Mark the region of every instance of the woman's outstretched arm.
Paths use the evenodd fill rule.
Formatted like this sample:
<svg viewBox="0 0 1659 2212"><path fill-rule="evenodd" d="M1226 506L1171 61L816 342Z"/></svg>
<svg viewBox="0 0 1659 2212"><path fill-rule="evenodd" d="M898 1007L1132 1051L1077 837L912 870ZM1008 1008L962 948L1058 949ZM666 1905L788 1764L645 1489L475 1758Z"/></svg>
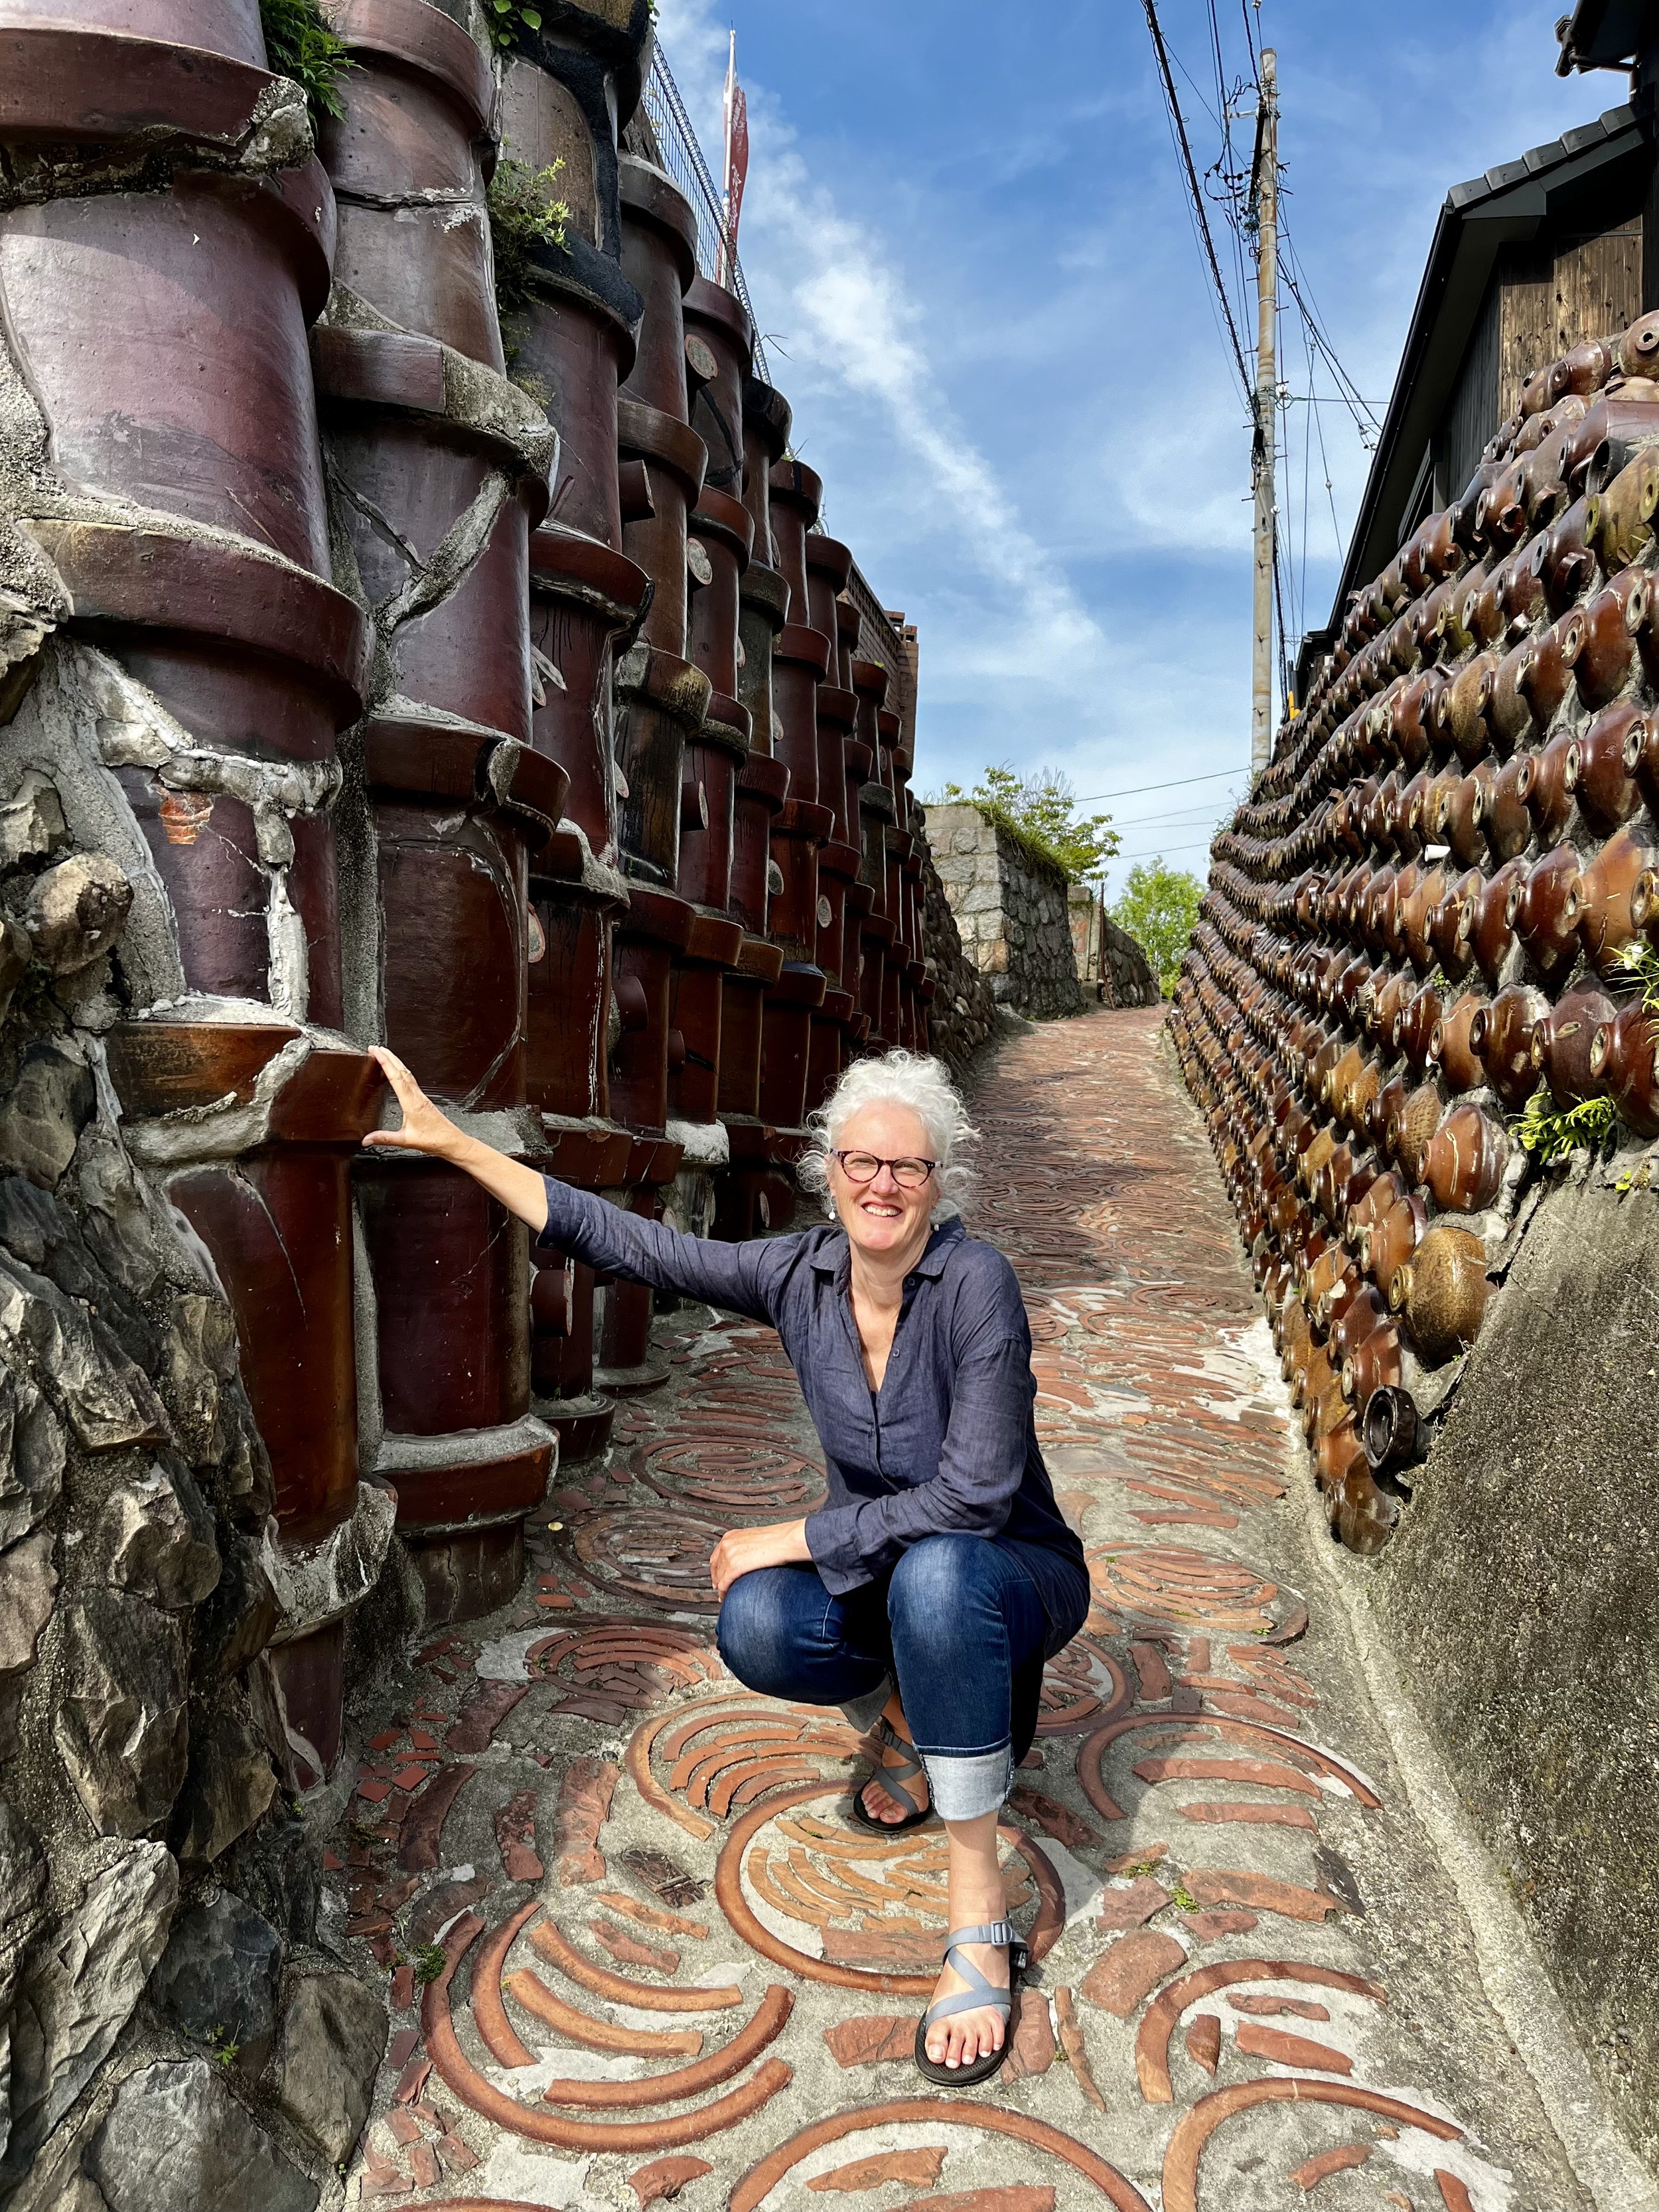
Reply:
<svg viewBox="0 0 1659 2212"><path fill-rule="evenodd" d="M769 1322L773 1318L771 1291L787 1264L784 1247L762 1240L737 1244L690 1237L650 1218L636 1216L516 1162L458 1128L423 1093L406 1066L385 1048L373 1048L373 1054L386 1073L404 1113L401 1129L372 1133L367 1144L422 1152L463 1170L536 1231L542 1241L609 1275L622 1276Z"/></svg>
<svg viewBox="0 0 1659 2212"><path fill-rule="evenodd" d="M538 1234L546 1226L549 1198L544 1176L462 1131L425 1095L405 1065L385 1047L372 1047L369 1051L390 1082L404 1116L401 1128L371 1132L363 1141L370 1147L410 1151L438 1158L465 1171Z"/></svg>

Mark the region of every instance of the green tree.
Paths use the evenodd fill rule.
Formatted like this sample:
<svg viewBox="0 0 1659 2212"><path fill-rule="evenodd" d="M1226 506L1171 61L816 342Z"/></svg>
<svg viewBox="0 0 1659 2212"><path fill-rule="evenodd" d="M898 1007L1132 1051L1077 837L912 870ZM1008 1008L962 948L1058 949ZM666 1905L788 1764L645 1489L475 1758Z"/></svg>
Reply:
<svg viewBox="0 0 1659 2212"><path fill-rule="evenodd" d="M1073 785L1063 773L1048 768L1023 777L1006 763L988 766L972 793L947 782L941 794L924 804L972 804L1060 866L1070 880L1083 881L1099 874L1104 863L1117 853L1120 839L1109 814L1079 817Z"/></svg>
<svg viewBox="0 0 1659 2212"><path fill-rule="evenodd" d="M1160 856L1149 862L1139 862L1130 870L1121 894L1111 910L1114 920L1141 945L1158 977L1164 997L1172 996L1182 958L1194 927L1205 886L1194 875L1167 866Z"/></svg>

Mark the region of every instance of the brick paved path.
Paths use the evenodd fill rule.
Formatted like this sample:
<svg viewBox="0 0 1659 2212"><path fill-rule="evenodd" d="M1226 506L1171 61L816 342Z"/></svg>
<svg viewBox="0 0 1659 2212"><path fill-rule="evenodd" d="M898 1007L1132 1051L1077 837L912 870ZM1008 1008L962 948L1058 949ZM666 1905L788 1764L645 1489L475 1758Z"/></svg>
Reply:
<svg viewBox="0 0 1659 2212"><path fill-rule="evenodd" d="M1583 2203L1479 1982L1466 1925L1411 1816L1338 1621L1304 1595L1316 1573L1269 1342L1201 1133L1158 1044L1158 1014L1103 1012L1027 1034L1004 1048L974 1101L985 1139L974 1225L1015 1260L1033 1322L1043 1442L1065 1509L1085 1536L1097 1597L1087 1631L1050 1670L1041 1735L1004 1832L1017 1911L1039 1957L1008 2068L990 2089L939 2099L908 2063L914 2021L936 1969L944 1894L938 1830L882 1841L848 1826L843 1801L860 1762L842 1719L744 1692L714 1657L706 1557L721 1525L807 1510L823 1481L816 1443L772 1334L699 1312L665 1324L673 1380L632 1404L608 1463L572 1471L522 1601L493 1620L432 1639L366 1749L328 1898L333 1937L376 1953L395 2031L348 2201L804 2212L828 2199L854 2212L1065 2212L1094 2204L1179 2212L1405 2207L1407 2212L1540 2212Z"/></svg>

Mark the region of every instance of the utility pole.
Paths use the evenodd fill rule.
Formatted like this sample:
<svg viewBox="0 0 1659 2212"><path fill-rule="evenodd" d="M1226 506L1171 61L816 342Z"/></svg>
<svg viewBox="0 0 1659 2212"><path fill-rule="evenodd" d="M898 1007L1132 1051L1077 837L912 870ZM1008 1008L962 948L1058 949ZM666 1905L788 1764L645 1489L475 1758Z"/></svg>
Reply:
<svg viewBox="0 0 1659 2212"><path fill-rule="evenodd" d="M1252 772L1258 776L1268 764L1272 743L1273 568L1275 524L1277 216L1277 142L1278 112L1275 51L1261 51L1257 130L1252 177L1252 201L1256 216L1259 309L1253 473L1255 500Z"/></svg>

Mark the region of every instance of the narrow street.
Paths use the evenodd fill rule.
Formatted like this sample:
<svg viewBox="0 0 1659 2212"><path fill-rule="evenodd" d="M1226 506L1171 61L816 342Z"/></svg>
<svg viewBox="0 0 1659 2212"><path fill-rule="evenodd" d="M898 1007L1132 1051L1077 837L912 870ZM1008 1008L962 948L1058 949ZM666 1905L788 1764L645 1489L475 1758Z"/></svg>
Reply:
<svg viewBox="0 0 1659 2212"><path fill-rule="evenodd" d="M1103 1012L1030 1030L1002 1048L975 1095L981 1183L969 1221L1016 1261L1033 1325L1043 1443L1063 1506L1087 1543L1097 1601L1087 1630L1051 1670L1040 1738L1007 1813L1016 1917L1037 1954L1008 2068L993 2087L951 2100L925 2090L908 2057L943 1931L943 1840L936 1827L884 1843L843 1818L855 1742L838 1716L786 1708L741 1691L715 1658L706 1559L721 1526L810 1510L823 1478L792 1376L769 1332L691 1312L659 1323L672 1380L630 1402L609 1457L562 1475L529 1583L514 1607L431 1640L366 1750L327 1877L325 1928L389 1989L394 2039L347 2196L360 2202L801 2212L825 2198L861 2212L1066 2212L1092 2203L1165 2211L1565 2212L1585 2203L1482 1984L1458 1899L1410 1810L1346 1626L1327 1589L1275 1358L1200 1126L1158 1042L1160 1012Z"/></svg>

